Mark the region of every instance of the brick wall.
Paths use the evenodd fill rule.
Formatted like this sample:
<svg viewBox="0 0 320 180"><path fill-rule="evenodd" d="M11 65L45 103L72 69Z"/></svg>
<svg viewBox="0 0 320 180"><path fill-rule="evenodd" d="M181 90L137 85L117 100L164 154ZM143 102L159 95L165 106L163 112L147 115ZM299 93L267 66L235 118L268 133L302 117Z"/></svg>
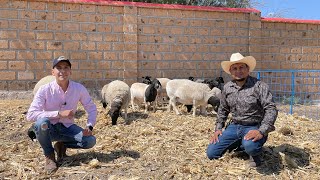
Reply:
<svg viewBox="0 0 320 180"><path fill-rule="evenodd" d="M242 9L164 5L124 2L76 0L43 0L25 1L3 0L0 5L0 90L10 91L17 90L23 91L32 89L37 81L42 77L51 73L52 58L63 55L71 59L73 72L72 78L83 83L87 88L99 90L106 83L117 78L130 84L137 81L143 76L148 75L154 77L183 78L190 76L201 78L215 77L221 74L220 62L228 59L233 52L240 52L244 55L252 55L257 58L257 69L319 69L320 33L320 22L312 21L295 22L281 20L267 19L261 19L260 12L254 9Z"/></svg>
<svg viewBox="0 0 320 180"><path fill-rule="evenodd" d="M272 19L262 19L261 36L257 41L261 45L261 49L259 51L262 60L260 64L260 68L267 67L271 69L304 69L308 70L313 69L320 69L320 21L316 22L317 21L304 21L294 20Z"/></svg>

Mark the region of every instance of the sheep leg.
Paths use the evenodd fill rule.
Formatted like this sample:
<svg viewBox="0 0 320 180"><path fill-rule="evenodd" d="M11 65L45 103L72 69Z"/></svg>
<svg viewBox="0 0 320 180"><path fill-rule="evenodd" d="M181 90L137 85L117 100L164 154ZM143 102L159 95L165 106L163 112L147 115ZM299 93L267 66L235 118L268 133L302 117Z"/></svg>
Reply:
<svg viewBox="0 0 320 180"><path fill-rule="evenodd" d="M195 100L193 100L193 117L197 116L196 115L196 113L197 105Z"/></svg>
<svg viewBox="0 0 320 180"><path fill-rule="evenodd" d="M136 111L134 104L134 101L132 97L131 102L132 110L135 111Z"/></svg>
<svg viewBox="0 0 320 180"><path fill-rule="evenodd" d="M157 107L155 102L152 102L153 108L153 112L156 112L156 107Z"/></svg>
<svg viewBox="0 0 320 180"><path fill-rule="evenodd" d="M207 116L206 106L201 105L200 107L200 111L203 116Z"/></svg>
<svg viewBox="0 0 320 180"><path fill-rule="evenodd" d="M177 115L181 115L180 111L179 113L177 106L176 108L176 100L177 99L174 98L170 99L172 106L175 111Z"/></svg>
<svg viewBox="0 0 320 180"><path fill-rule="evenodd" d="M147 113L148 111L148 106L149 108L148 103L149 102L144 102L145 106L145 111L143 112Z"/></svg>
<svg viewBox="0 0 320 180"><path fill-rule="evenodd" d="M127 120L127 107L125 107L124 112L124 119Z"/></svg>
<svg viewBox="0 0 320 180"><path fill-rule="evenodd" d="M171 112L171 108L172 104L171 102L171 98L170 97L169 102L167 107L167 111L170 112Z"/></svg>
<svg viewBox="0 0 320 180"><path fill-rule="evenodd" d="M164 107L164 98L163 100L164 96L164 92L161 91L160 95L161 107Z"/></svg>

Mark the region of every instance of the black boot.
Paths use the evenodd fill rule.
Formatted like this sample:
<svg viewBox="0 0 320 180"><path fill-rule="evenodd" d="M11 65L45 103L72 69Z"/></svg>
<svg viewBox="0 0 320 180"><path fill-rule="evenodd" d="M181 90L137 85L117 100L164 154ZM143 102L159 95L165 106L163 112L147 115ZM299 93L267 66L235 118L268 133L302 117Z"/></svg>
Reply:
<svg viewBox="0 0 320 180"><path fill-rule="evenodd" d="M255 155L257 156L250 156L250 158L248 164L249 167L259 167L262 163L261 156L259 155Z"/></svg>

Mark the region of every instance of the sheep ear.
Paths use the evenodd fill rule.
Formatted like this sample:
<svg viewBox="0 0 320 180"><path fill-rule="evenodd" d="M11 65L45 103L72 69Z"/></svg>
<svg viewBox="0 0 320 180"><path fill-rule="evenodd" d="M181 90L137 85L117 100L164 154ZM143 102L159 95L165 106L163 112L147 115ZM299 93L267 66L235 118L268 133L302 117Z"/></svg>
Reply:
<svg viewBox="0 0 320 180"><path fill-rule="evenodd" d="M101 100L100 102L102 103L104 109L105 108L107 107L107 103L105 101Z"/></svg>

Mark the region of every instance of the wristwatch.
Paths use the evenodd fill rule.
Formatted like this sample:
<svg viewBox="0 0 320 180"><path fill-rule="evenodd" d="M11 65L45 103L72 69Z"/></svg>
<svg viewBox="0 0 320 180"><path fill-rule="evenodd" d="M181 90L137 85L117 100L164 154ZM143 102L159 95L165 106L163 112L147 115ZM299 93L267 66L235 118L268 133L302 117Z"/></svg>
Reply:
<svg viewBox="0 0 320 180"><path fill-rule="evenodd" d="M90 126L88 127L90 131L93 131L93 126Z"/></svg>

